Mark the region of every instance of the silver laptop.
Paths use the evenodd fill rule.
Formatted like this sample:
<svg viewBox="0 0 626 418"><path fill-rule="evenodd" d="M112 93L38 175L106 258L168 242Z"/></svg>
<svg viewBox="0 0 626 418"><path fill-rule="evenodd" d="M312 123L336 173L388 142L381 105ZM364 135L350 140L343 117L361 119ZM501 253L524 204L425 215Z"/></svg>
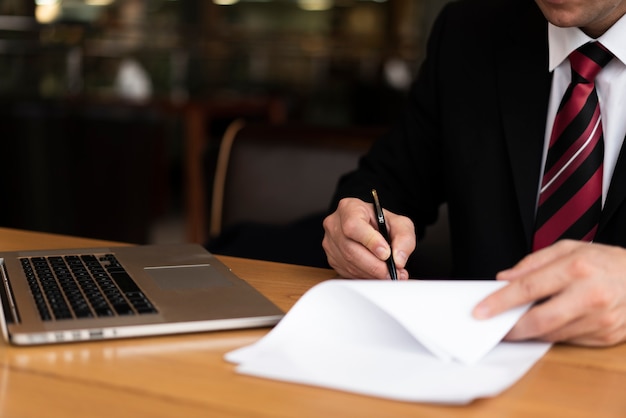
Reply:
<svg viewBox="0 0 626 418"><path fill-rule="evenodd" d="M29 345L198 332L272 326L282 318L283 312L260 293L237 276L227 267L201 246L193 244L161 245L37 251L0 252L0 265L1 327L5 340L16 345Z"/></svg>

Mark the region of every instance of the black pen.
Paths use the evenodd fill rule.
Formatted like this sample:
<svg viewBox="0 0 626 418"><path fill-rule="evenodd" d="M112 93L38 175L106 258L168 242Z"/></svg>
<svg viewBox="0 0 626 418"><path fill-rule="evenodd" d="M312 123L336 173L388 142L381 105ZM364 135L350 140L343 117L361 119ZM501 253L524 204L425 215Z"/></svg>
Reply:
<svg viewBox="0 0 626 418"><path fill-rule="evenodd" d="M382 207L379 200L377 192L374 188L371 191L373 198L373 202L375 211L375 215L377 219L378 227L380 233L390 245L390 255L386 261L390 276L392 280L398 280L396 268L395 263L393 257L393 252L391 246L391 242L386 225Z"/></svg>

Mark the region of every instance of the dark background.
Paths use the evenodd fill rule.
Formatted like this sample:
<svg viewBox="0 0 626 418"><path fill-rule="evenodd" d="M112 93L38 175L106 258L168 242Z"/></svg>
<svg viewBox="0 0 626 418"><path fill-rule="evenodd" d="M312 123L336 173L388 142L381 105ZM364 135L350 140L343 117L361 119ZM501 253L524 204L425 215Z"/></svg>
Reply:
<svg viewBox="0 0 626 418"><path fill-rule="evenodd" d="M433 17L446 0L331 1L327 10L304 10L296 1L278 0L266 2L240 1L230 7L207 0L113 0L107 5L90 5L88 0L66 0L56 9L37 5L31 0L0 0L0 185L2 193L0 225L4 226L139 243L150 242L150 228L163 217L182 211L182 149L185 133L184 107L191 103L210 103L272 97L283 103L288 122L357 126L390 124L404 99L408 84L423 58L424 46ZM137 98L115 85L123 62L130 60L140 66L151 87L148 95ZM231 112L227 115L212 115L207 131L210 152L215 149L226 125L236 116ZM248 117L263 120L263 114Z"/></svg>

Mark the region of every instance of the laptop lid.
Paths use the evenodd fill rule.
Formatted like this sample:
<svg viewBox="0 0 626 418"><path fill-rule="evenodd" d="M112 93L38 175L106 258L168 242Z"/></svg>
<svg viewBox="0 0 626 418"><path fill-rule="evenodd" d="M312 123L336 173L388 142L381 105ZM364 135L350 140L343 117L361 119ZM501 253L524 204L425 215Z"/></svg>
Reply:
<svg viewBox="0 0 626 418"><path fill-rule="evenodd" d="M37 251L0 252L0 270L2 282L0 286L1 325L4 338L12 344L25 345L171 334L272 326L282 318L283 312L258 291L237 276L226 266L200 245L192 244L175 244ZM42 278L44 284L33 285L34 280L27 269L38 269L39 265L50 266L56 271L55 260L63 259L61 270L74 263L87 265L92 255L106 265L107 274L114 277L106 284L84 284L80 273L72 272L67 279ZM51 283L72 294L76 294L81 298L81 302L71 302L66 294L36 295L39 291ZM56 304L66 302L69 313L55 308ZM84 296L95 289L99 296ZM110 296L113 291L121 291L122 296ZM121 268L113 268L111 258Z"/></svg>

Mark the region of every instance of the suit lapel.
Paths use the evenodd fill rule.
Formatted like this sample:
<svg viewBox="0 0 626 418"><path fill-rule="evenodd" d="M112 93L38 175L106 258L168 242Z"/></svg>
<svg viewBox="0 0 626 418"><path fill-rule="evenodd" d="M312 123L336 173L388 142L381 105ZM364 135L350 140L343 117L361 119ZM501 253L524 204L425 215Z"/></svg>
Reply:
<svg viewBox="0 0 626 418"><path fill-rule="evenodd" d="M497 61L499 78L498 82L502 113L502 120L505 134L520 213L526 235L528 248L530 249L534 227L535 208L543 148L547 109L552 75L548 71L547 22L537 7L533 2L526 12L520 13L515 21L508 23L508 36L501 37Z"/></svg>

